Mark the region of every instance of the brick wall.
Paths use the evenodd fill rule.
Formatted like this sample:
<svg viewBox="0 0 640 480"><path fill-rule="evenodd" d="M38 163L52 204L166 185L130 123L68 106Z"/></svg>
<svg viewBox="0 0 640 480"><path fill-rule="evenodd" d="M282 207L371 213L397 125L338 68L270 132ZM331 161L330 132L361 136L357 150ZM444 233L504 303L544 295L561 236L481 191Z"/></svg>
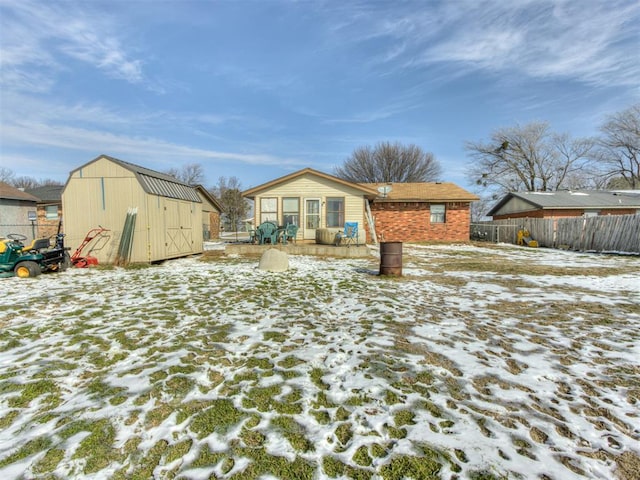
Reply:
<svg viewBox="0 0 640 480"><path fill-rule="evenodd" d="M470 214L469 203L446 203L446 223L437 223L431 224L429 204L420 202L383 202L371 204L371 211L375 220L376 232L379 241L423 242L430 241L469 242ZM367 227L367 241L371 241L370 234Z"/></svg>
<svg viewBox="0 0 640 480"><path fill-rule="evenodd" d="M546 210L536 210L532 211L493 216L493 220L497 220L521 218L556 218L579 217L584 215L584 209L548 209ZM636 213L636 209L632 208L616 209L611 209L601 208L598 213L600 215L627 215Z"/></svg>
<svg viewBox="0 0 640 480"><path fill-rule="evenodd" d="M58 207L58 218L50 220L46 218L46 211L44 205L38 205L37 210L37 223L38 227L37 232L37 238L49 238L55 236L58 232L59 223L62 218L62 209L60 204ZM60 232L64 234L64 229L60 225Z"/></svg>

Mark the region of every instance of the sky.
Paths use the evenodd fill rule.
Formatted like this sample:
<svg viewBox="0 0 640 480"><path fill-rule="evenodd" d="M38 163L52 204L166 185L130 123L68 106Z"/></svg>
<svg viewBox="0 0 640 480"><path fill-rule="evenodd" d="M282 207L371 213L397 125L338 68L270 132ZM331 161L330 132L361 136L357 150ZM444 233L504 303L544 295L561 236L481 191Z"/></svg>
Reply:
<svg viewBox="0 0 640 480"><path fill-rule="evenodd" d="M578 137L595 135L607 117L640 101L640 3L634 0L497 0L349 1L149 1L62 1L0 0L0 165L18 175L66 181L70 172L104 153L161 172L193 163L203 166L206 187L215 185L220 177L237 177L245 190L306 167L332 174L357 147L388 141L416 145L433 154L443 168L442 179L472 190L475 186L465 175L471 160L464 142L488 140L494 129L547 120L553 131Z"/></svg>

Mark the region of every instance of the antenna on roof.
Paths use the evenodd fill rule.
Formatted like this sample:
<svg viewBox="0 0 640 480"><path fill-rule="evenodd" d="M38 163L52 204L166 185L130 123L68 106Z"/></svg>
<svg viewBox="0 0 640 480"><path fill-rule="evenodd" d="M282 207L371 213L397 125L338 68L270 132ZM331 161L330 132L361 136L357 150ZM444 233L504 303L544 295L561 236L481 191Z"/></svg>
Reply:
<svg viewBox="0 0 640 480"><path fill-rule="evenodd" d="M390 185L383 185L385 186L381 186L377 189L380 193L383 198L386 198L389 193L391 192L392 188Z"/></svg>

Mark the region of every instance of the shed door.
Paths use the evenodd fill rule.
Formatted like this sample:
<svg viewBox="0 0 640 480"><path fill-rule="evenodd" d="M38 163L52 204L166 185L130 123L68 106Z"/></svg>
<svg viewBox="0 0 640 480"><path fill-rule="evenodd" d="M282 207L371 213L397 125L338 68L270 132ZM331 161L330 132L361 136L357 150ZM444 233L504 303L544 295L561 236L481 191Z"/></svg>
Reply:
<svg viewBox="0 0 640 480"><path fill-rule="evenodd" d="M168 256L174 256L193 252L192 223L192 214L190 204L167 199L165 205L166 243L166 252Z"/></svg>
<svg viewBox="0 0 640 480"><path fill-rule="evenodd" d="M316 229L320 228L320 199L315 198L313 199L305 199L305 212L304 235L304 239L315 239L316 233Z"/></svg>

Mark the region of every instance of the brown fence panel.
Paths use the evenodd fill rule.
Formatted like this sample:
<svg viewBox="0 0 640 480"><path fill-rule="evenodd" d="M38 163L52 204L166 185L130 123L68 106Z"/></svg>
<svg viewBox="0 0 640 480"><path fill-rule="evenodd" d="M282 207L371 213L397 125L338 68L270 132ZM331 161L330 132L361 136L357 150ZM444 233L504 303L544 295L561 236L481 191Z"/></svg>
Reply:
<svg viewBox="0 0 640 480"><path fill-rule="evenodd" d="M611 252L631 253L640 254L640 215L635 215L610 215L590 217L577 217L554 219L524 218L475 223L471 224L472 240L484 240L495 242L517 243L517 231L521 229L528 230L531 238L537 241L541 247L562 248L580 251Z"/></svg>

